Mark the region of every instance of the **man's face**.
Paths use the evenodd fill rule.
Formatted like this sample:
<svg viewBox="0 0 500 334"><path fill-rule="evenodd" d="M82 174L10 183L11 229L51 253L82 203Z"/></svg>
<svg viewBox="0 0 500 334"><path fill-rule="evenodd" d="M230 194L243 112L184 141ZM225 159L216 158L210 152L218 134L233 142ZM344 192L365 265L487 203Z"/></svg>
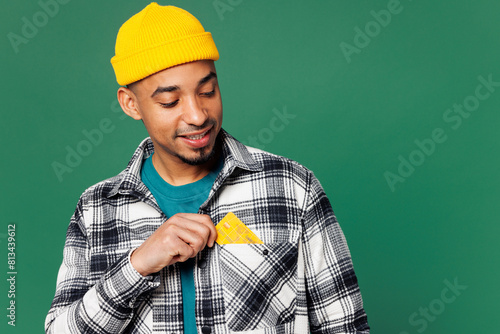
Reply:
<svg viewBox="0 0 500 334"><path fill-rule="evenodd" d="M135 100L138 116L133 118L142 120L155 146L155 151L164 162L186 163L192 165L201 165L209 161L213 154L216 138L221 128L222 120L222 103L215 68L213 61L205 60L180 65L164 70L148 77L132 85L131 89L135 96Z"/></svg>

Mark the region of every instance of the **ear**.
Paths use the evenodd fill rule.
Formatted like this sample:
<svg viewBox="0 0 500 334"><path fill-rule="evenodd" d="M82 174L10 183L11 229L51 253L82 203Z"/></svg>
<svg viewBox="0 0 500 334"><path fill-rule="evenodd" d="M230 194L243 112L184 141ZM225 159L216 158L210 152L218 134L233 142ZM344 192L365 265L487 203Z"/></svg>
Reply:
<svg viewBox="0 0 500 334"><path fill-rule="evenodd" d="M124 87L120 87L117 92L117 98L120 105L123 111L129 116L136 120L141 120L142 118L138 105L138 101L137 97L131 89Z"/></svg>

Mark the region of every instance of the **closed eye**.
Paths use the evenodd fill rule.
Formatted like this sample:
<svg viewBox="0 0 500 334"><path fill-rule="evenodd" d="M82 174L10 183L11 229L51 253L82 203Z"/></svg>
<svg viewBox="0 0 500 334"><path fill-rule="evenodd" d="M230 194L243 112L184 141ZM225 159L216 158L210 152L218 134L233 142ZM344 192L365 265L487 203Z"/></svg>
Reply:
<svg viewBox="0 0 500 334"><path fill-rule="evenodd" d="M170 103L160 103L161 106L165 108L171 108L175 106L179 101L180 100L176 100Z"/></svg>
<svg viewBox="0 0 500 334"><path fill-rule="evenodd" d="M215 93L215 89L209 92L206 92L200 94L203 96L213 96Z"/></svg>

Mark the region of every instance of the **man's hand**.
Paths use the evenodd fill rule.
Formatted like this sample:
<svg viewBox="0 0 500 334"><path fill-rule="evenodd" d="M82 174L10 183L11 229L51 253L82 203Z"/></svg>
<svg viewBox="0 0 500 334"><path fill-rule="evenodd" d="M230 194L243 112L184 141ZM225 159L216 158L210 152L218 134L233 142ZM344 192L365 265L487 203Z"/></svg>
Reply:
<svg viewBox="0 0 500 334"><path fill-rule="evenodd" d="M139 247L132 253L131 258L132 265L141 275L146 276L159 271L166 266L171 265L177 262L183 262L196 256L207 245L212 248L217 237L217 232L213 223L208 215L182 213L178 213L170 218L164 223Z"/></svg>

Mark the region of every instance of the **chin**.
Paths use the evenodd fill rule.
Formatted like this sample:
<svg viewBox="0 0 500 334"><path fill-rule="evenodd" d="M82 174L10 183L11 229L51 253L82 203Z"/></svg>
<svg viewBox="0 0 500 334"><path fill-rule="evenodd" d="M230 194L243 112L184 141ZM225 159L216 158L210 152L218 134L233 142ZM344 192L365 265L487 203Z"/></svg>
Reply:
<svg viewBox="0 0 500 334"><path fill-rule="evenodd" d="M215 153L215 149L212 147L208 153L205 153L205 148L201 149L201 150L197 156L193 157L188 157L180 155L178 155L178 158L185 163L192 166L197 166L206 164L208 162L214 157Z"/></svg>

